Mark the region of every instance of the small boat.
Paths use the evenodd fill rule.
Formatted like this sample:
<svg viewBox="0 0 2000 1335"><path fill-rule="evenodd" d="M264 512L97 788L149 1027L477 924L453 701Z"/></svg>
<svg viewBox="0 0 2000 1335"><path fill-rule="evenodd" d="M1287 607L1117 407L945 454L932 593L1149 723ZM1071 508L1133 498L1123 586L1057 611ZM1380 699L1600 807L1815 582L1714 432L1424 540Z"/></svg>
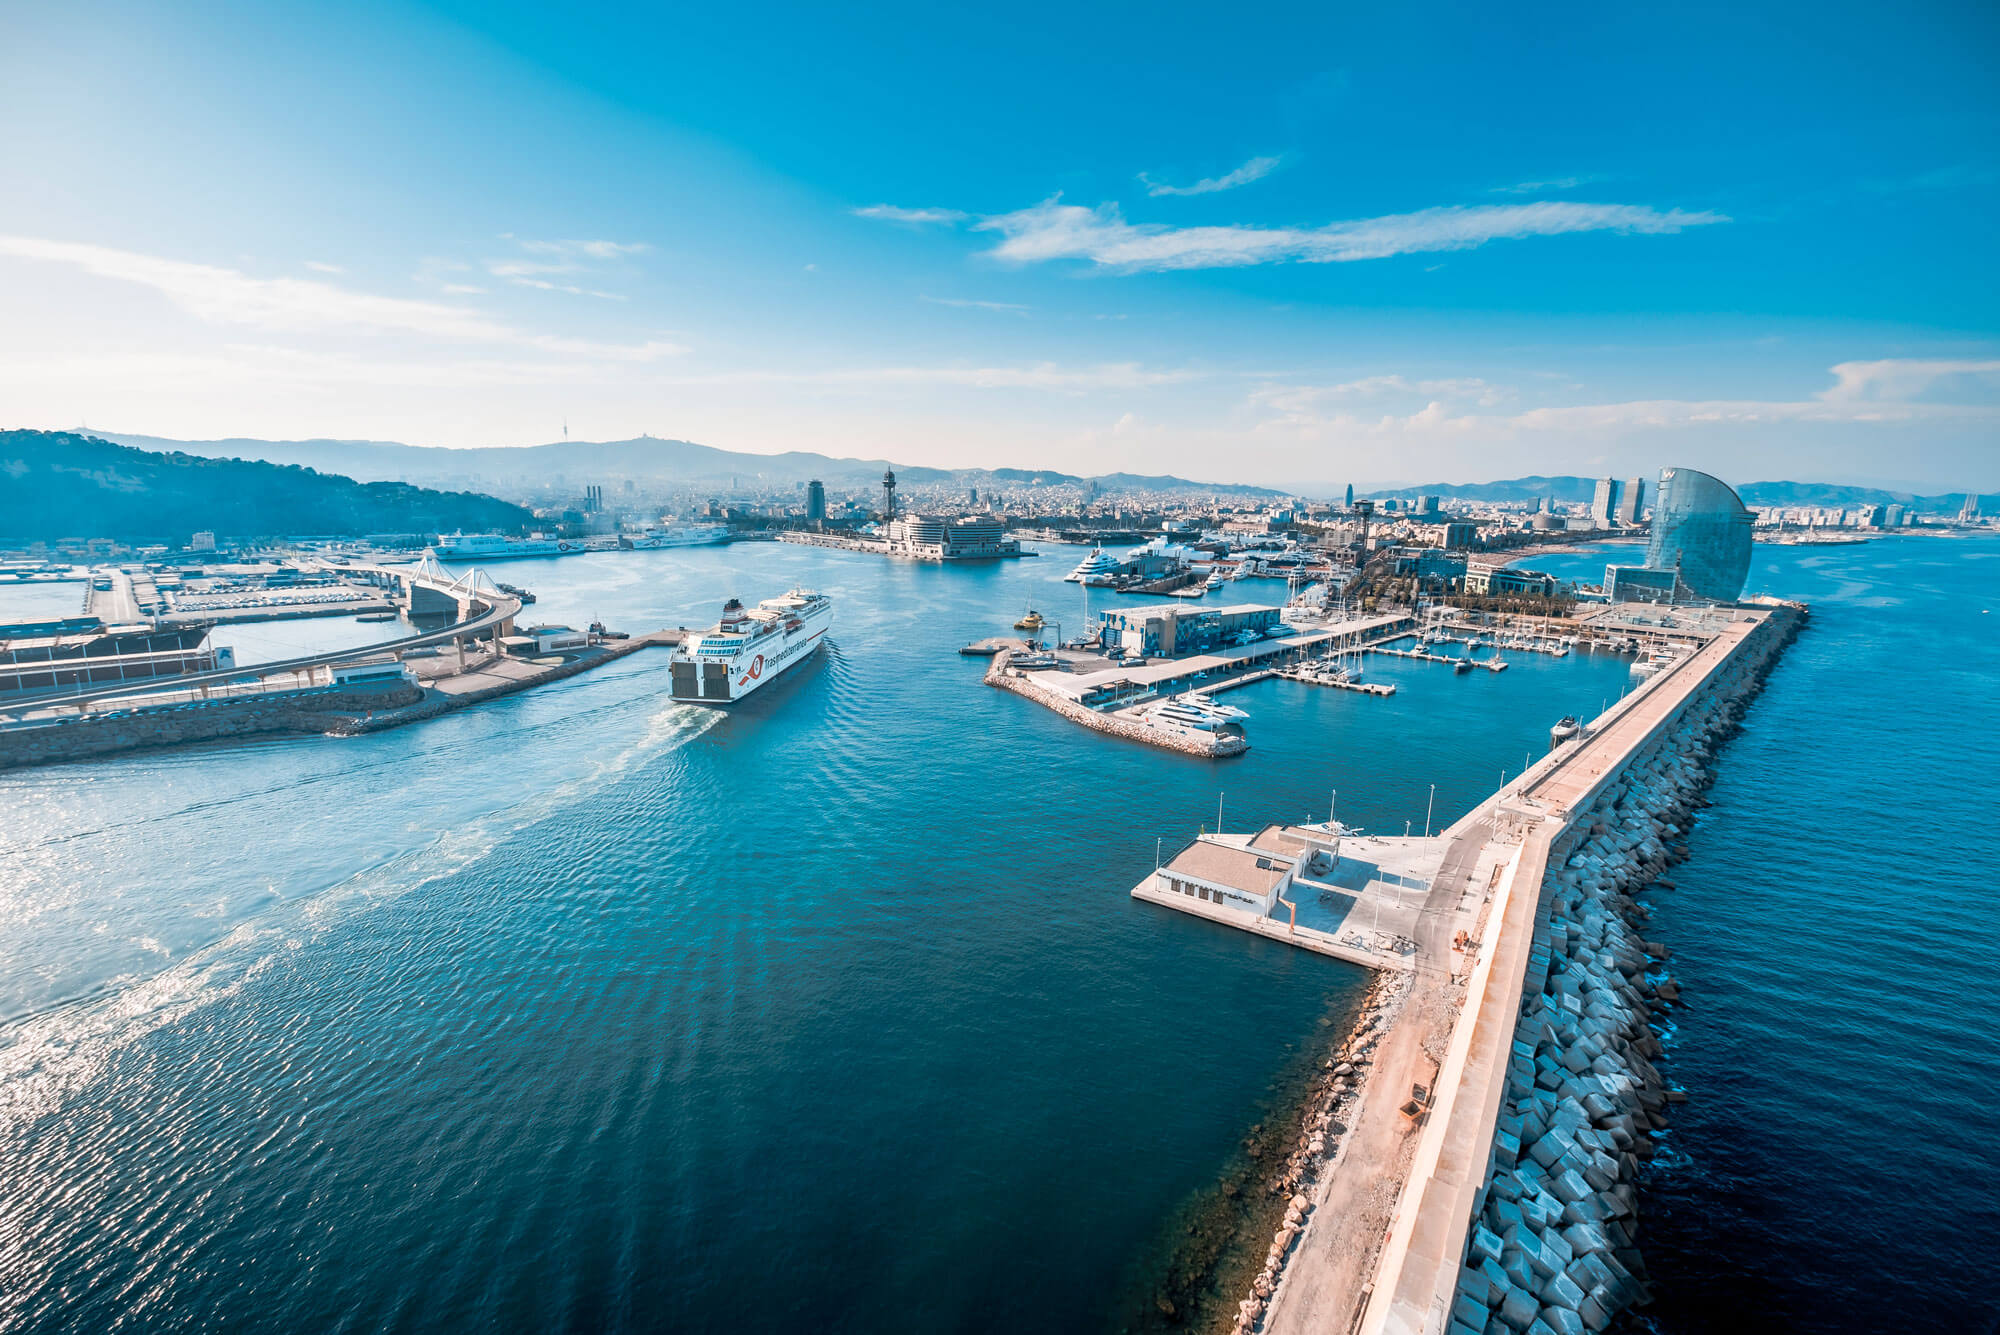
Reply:
<svg viewBox="0 0 2000 1335"><path fill-rule="evenodd" d="M1470 658L1459 658L1454 664L1454 673L1459 674L1468 674L1473 670L1474 664Z"/></svg>
<svg viewBox="0 0 2000 1335"><path fill-rule="evenodd" d="M1046 624L1044 619L1039 612L1030 608L1023 617L1014 623L1014 628L1021 630L1039 630Z"/></svg>
<svg viewBox="0 0 2000 1335"><path fill-rule="evenodd" d="M1575 717L1566 715L1551 728L1550 739L1552 749L1578 737L1581 732L1580 724Z"/></svg>
<svg viewBox="0 0 2000 1335"><path fill-rule="evenodd" d="M356 620L363 623L384 623L398 621L400 614L396 612L379 612L357 615Z"/></svg>

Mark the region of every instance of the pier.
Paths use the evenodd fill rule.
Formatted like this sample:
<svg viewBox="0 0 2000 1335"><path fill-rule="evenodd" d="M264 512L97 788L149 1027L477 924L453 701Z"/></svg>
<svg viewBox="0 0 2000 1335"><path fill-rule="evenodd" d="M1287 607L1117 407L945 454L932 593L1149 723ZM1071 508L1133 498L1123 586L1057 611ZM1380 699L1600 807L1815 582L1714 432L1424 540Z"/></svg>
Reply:
<svg viewBox="0 0 2000 1335"><path fill-rule="evenodd" d="M1156 721L1144 715L1146 705L1183 692L1218 693L1268 678L1331 646L1359 647L1378 637L1407 633L1411 618L1406 613L1391 613L1293 630L1290 634L1182 657L1151 660L1133 667L1099 653L1063 649L1029 659L1032 666L1018 666L1013 653L1000 653L984 678L987 684L1014 691L1092 729L1208 758L1239 754L1249 746L1242 736L1219 736Z"/></svg>
<svg viewBox="0 0 2000 1335"><path fill-rule="evenodd" d="M1467 655L1445 655L1422 649L1397 649L1378 644L1367 646L1365 652L1402 658L1450 665L1469 664L1476 668L1496 672L1506 670L1507 664L1503 658L1474 659Z"/></svg>
<svg viewBox="0 0 2000 1335"><path fill-rule="evenodd" d="M1705 625L1655 628L1702 641L1434 839L1359 841L1343 833L1331 865L1324 856L1328 827L1271 827L1243 845L1277 867L1276 853L1318 847L1319 861L1295 855L1281 881L1259 887L1271 871L1211 854L1168 862L1132 889L1132 897L1406 980L1341 1049L1337 1100L1321 1117L1316 1181L1301 1188L1252 1291L1240 1304L1236 1330L1293 1334L1440 1335L1463 1328L1480 1331L1504 1298L1510 1329L1522 1329L1550 1301L1591 1331L1641 1292L1615 1249L1624 1233L1605 1224L1555 1236L1571 1217L1613 1219L1626 1198L1608 1192L1610 1158L1581 1155L1591 1177L1571 1176L1532 1233L1497 1233L1478 1223L1494 1174L1525 1160L1533 1120L1507 1119L1503 1109L1539 1088L1590 1101L1586 1121L1616 1127L1619 1104L1571 1075L1610 1053L1597 1039L1582 1058L1527 1039L1528 1065L1516 1036L1525 998L1552 987L1551 955L1579 949L1558 919L1592 875L1588 839L1602 840L1634 773L1669 765L1683 786L1694 763L1671 749L1723 727L1804 616L1796 606L1767 604L1708 613ZM1659 865L1658 819L1620 839L1635 852L1606 866ZM1625 987L1650 958L1620 938L1617 951ZM1351 924L1370 907L1390 924L1362 935ZM1341 911L1330 930L1300 909L1306 904ZM1337 906L1319 901L1328 884L1344 884L1351 900ZM1357 882L1349 858L1393 875ZM1572 1262L1572 1240L1607 1250Z"/></svg>

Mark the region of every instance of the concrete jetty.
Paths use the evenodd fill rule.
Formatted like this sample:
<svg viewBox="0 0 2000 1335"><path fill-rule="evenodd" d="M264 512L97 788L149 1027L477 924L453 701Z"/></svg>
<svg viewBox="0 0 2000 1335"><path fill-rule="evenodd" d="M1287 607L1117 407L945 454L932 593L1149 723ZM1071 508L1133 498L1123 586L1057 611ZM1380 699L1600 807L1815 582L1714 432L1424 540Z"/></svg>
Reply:
<svg viewBox="0 0 2000 1335"><path fill-rule="evenodd" d="M1302 1164L1296 1201L1235 1321L1238 1332L1514 1332L1519 1335L1597 1331L1643 1293L1643 1265L1633 1245L1634 1178L1668 1102L1651 1062L1660 1050L1647 1022L1679 994L1657 965L1664 949L1640 939L1628 892L1668 863L1711 754L1805 615L1798 606L1769 604L1710 613L1698 648L1659 673L1435 840L1437 864L1408 910L1407 949L1392 962L1364 950L1338 956L1407 980L1383 994L1337 1056L1350 1081L1325 1117L1322 1149ZM1155 876L1133 894L1212 921L1316 949L1280 916L1164 891Z"/></svg>

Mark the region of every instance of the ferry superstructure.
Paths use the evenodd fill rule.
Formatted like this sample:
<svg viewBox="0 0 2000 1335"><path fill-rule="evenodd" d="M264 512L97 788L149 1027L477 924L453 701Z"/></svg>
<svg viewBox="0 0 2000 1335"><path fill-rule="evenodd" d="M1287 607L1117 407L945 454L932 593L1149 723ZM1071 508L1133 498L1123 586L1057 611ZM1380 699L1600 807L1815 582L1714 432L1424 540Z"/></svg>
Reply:
<svg viewBox="0 0 2000 1335"><path fill-rule="evenodd" d="M545 537L515 538L495 533L472 534L458 533L440 535L433 549L440 559L505 559L573 554L585 551L585 544L580 540Z"/></svg>
<svg viewBox="0 0 2000 1335"><path fill-rule="evenodd" d="M831 623L832 609L828 596L797 587L780 597L764 600L751 610L732 597L725 605L717 625L703 632L690 633L674 651L670 663L672 698L707 704L725 704L742 699L816 652Z"/></svg>
<svg viewBox="0 0 2000 1335"><path fill-rule="evenodd" d="M651 550L679 547L707 545L723 542L729 535L727 525L718 523L699 523L650 529L620 536L620 545L633 550Z"/></svg>

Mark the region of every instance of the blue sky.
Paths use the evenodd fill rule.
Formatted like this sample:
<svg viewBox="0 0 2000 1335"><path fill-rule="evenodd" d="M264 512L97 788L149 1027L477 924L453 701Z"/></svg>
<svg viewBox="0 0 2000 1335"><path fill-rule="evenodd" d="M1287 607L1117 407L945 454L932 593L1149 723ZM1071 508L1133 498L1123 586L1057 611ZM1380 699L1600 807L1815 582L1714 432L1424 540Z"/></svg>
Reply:
<svg viewBox="0 0 2000 1335"><path fill-rule="evenodd" d="M1947 488L2000 486L2000 301L1990 224L2000 197L2000 20L1990 5L1678 7L1670 14L1606 13L1604 6L1271 8L1244 15L1204 7L899 8L99 5L16 7L0 64L0 421L175 435L353 436L461 446L658 434L746 450L814 449L918 463L1160 471L1298 486L1700 466L1740 481L1785 476Z"/></svg>

